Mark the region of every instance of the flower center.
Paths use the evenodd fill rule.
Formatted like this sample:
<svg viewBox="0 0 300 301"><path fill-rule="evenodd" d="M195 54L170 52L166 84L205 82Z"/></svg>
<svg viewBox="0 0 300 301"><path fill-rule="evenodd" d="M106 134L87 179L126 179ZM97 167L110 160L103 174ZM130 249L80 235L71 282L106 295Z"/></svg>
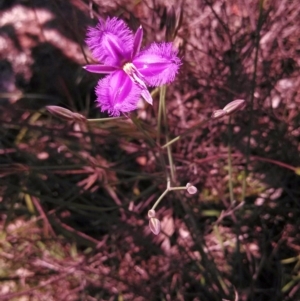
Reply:
<svg viewBox="0 0 300 301"><path fill-rule="evenodd" d="M135 66L131 63L127 62L129 63L125 63L123 66L123 69L125 73L129 76L132 76L135 70L136 70Z"/></svg>
<svg viewBox="0 0 300 301"><path fill-rule="evenodd" d="M130 78L134 84L138 86L141 90L141 94L144 99L149 103L152 105L153 100L152 99L151 95L148 90L146 84L145 78L144 77L135 66L133 63L128 62L123 65L123 70Z"/></svg>
<svg viewBox="0 0 300 301"><path fill-rule="evenodd" d="M133 82L143 89L147 89L146 85L144 81L144 77L142 75L132 63L128 62L123 65L123 69L126 74L130 77Z"/></svg>

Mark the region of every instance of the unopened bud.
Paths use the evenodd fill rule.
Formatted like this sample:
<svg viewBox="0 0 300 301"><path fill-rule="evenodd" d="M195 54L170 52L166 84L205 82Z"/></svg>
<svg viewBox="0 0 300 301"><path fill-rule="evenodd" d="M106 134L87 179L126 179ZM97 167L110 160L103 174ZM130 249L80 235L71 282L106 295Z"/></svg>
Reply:
<svg viewBox="0 0 300 301"><path fill-rule="evenodd" d="M176 27L176 18L175 9L173 5L170 9L167 9L166 27L166 39L167 41L171 41L174 37L174 35Z"/></svg>
<svg viewBox="0 0 300 301"><path fill-rule="evenodd" d="M161 229L161 225L160 221L156 218L150 218L149 223L150 230L156 235L158 235L159 234Z"/></svg>
<svg viewBox="0 0 300 301"><path fill-rule="evenodd" d="M226 111L225 111L221 109L222 110L217 110L213 112L211 118L215 119L220 118L226 115L227 114Z"/></svg>
<svg viewBox="0 0 300 301"><path fill-rule="evenodd" d="M86 118L82 115L78 113L74 113L71 111L65 108L58 106L46 106L46 109L53 115L57 117L65 120L74 121L79 121L83 122L86 121Z"/></svg>
<svg viewBox="0 0 300 301"><path fill-rule="evenodd" d="M223 111L225 111L227 115L231 114L239 110L241 110L245 107L246 103L245 100L241 99L236 99L238 100L235 100L226 105L223 109Z"/></svg>
<svg viewBox="0 0 300 301"><path fill-rule="evenodd" d="M153 209L152 209L148 211L148 217L150 218L154 218L156 214L155 210Z"/></svg>
<svg viewBox="0 0 300 301"><path fill-rule="evenodd" d="M59 106L47 106L46 109L53 115L60 118L67 120L73 120L73 112L67 109L63 108Z"/></svg>
<svg viewBox="0 0 300 301"><path fill-rule="evenodd" d="M165 25L166 29L166 41L173 41L176 36L178 31L182 24L183 18L183 6L182 4L179 8L177 4L177 7L175 12L175 8L172 4L172 6L166 7L164 9L163 15L161 20L160 29L162 29Z"/></svg>
<svg viewBox="0 0 300 301"><path fill-rule="evenodd" d="M74 121L85 122L86 122L86 117L78 113L73 113L73 117Z"/></svg>
<svg viewBox="0 0 300 301"><path fill-rule="evenodd" d="M195 194L197 192L197 188L190 183L187 183L186 188L187 188L187 192L190 194Z"/></svg>

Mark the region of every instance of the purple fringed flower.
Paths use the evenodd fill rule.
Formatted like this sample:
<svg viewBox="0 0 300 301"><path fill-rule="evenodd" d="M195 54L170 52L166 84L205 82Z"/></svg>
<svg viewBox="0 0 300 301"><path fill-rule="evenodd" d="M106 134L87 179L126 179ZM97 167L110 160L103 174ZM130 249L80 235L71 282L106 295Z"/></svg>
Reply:
<svg viewBox="0 0 300 301"><path fill-rule="evenodd" d="M109 75L99 81L96 89L97 101L102 111L108 111L111 116L118 116L123 112L128 112L137 108L137 103L141 95L148 103L152 104L153 100L146 86L159 86L173 81L178 71L181 61L177 55L177 51L172 49L172 43L153 43L146 49L140 51L143 35L143 28L140 26L134 35L125 22L116 18L108 18L106 21L100 20L97 26L88 30L86 42L91 50L93 55L101 64L88 65L83 68L90 72Z"/></svg>

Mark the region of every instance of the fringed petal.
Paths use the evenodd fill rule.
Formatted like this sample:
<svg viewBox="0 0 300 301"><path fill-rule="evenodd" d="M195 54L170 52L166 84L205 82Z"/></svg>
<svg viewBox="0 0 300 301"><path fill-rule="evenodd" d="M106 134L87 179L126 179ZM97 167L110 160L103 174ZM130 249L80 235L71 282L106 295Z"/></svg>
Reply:
<svg viewBox="0 0 300 301"><path fill-rule="evenodd" d="M103 37L103 41L102 42L110 56L112 60L116 61L118 65L120 65L124 62L124 58L125 58L123 49L122 48L122 44L121 46L120 42L116 37L109 34L108 34Z"/></svg>
<svg viewBox="0 0 300 301"><path fill-rule="evenodd" d="M129 60L132 52L133 46L133 34L124 21L119 19L115 18L110 19L108 17L106 21L100 19L98 25L94 28L90 27L88 30L86 42L88 46L91 50L94 57L101 62L106 65L119 66L123 63L123 60ZM112 56L112 50L115 53Z"/></svg>
<svg viewBox="0 0 300 301"><path fill-rule="evenodd" d="M163 43L159 44L155 43L152 43L149 48L141 52L134 58L132 62L137 69L142 75L146 81L148 85L153 86L159 86L173 81L176 75L181 64L181 60L177 57L177 50L172 49L172 43Z"/></svg>
<svg viewBox="0 0 300 301"><path fill-rule="evenodd" d="M96 89L97 101L99 106L102 112L107 111L112 116L119 116L123 112L127 112L137 109L137 103L141 95L142 89L133 82L126 73L122 70L118 70L98 82Z"/></svg>

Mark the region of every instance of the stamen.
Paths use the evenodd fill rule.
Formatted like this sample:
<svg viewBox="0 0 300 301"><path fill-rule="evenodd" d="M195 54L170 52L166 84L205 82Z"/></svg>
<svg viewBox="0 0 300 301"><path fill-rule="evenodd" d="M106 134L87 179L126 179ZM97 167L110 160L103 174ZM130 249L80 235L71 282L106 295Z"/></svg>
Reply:
<svg viewBox="0 0 300 301"><path fill-rule="evenodd" d="M134 65L135 64L130 63L126 63L123 65L123 69L126 74L130 77L132 81L142 89L141 95L148 103L152 105L153 101L152 97L147 88L144 77L143 76Z"/></svg>
<svg viewBox="0 0 300 301"><path fill-rule="evenodd" d="M124 72L131 78L131 80L141 87L143 89L147 89L144 79L143 75L140 73L134 65L135 64L129 63L125 63L123 67Z"/></svg>
<svg viewBox="0 0 300 301"><path fill-rule="evenodd" d="M132 76L133 73L135 69L134 65L131 63L125 63L123 67L124 72L130 76Z"/></svg>

